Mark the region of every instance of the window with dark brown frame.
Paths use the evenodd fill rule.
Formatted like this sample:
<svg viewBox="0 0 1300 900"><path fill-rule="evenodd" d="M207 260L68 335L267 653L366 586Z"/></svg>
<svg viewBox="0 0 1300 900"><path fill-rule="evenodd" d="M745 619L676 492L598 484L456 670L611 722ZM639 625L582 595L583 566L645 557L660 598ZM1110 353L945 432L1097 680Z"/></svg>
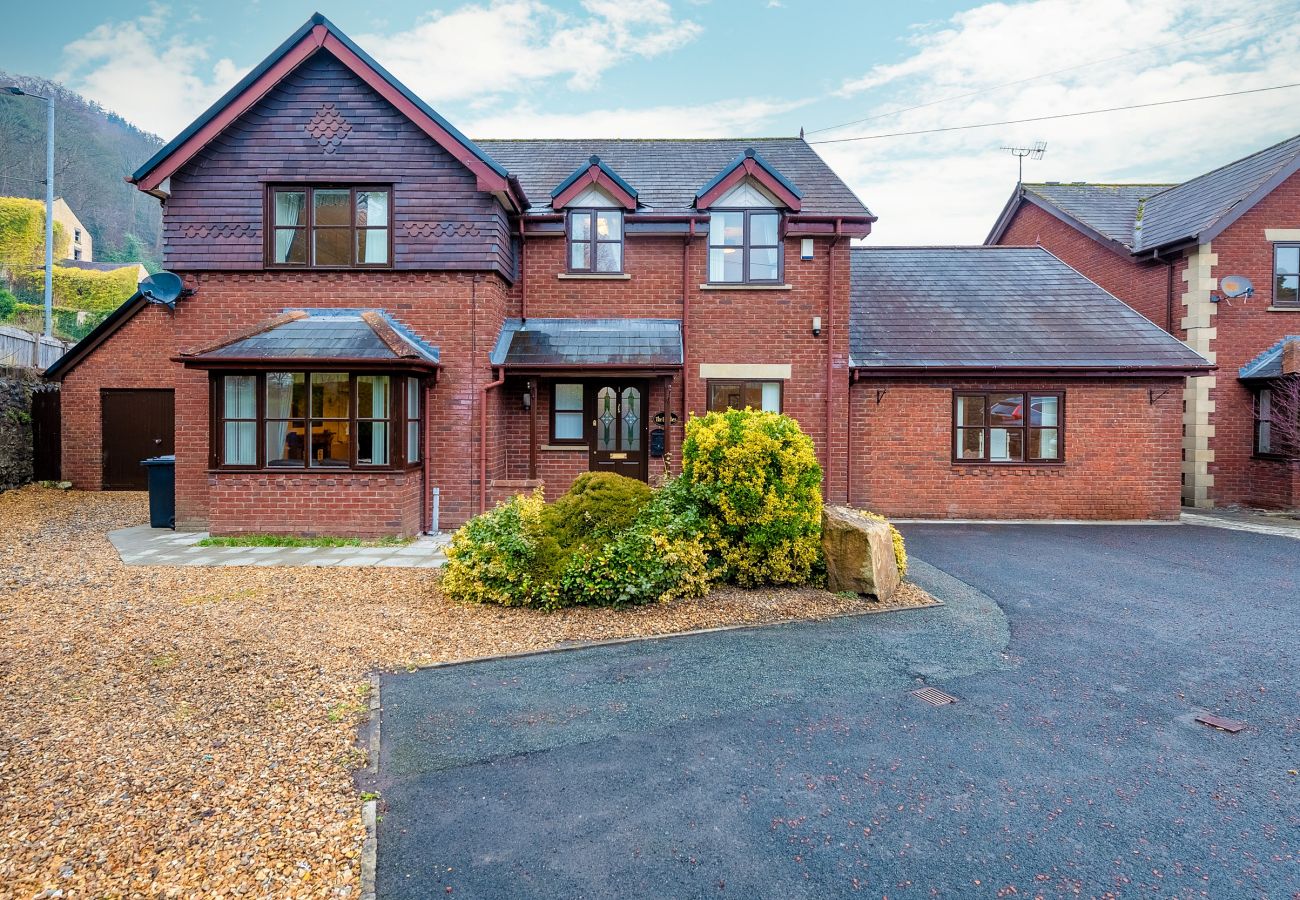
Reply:
<svg viewBox="0 0 1300 900"><path fill-rule="evenodd" d="M360 186L294 186L273 187L268 190L266 213L266 265L274 267L307 268L384 268L392 265L391 189Z"/></svg>
<svg viewBox="0 0 1300 900"><path fill-rule="evenodd" d="M1256 389L1254 408L1254 451L1256 455L1269 457L1278 455L1273 451L1272 430L1272 389L1267 387Z"/></svg>
<svg viewBox="0 0 1300 900"><path fill-rule="evenodd" d="M1272 305L1282 307L1300 307L1300 243L1282 244L1274 244L1273 300Z"/></svg>
<svg viewBox="0 0 1300 900"><path fill-rule="evenodd" d="M780 212L767 209L741 209L737 210L713 210L710 215L709 238L708 282L717 284L740 283L781 283L783 276L783 247L780 235Z"/></svg>
<svg viewBox="0 0 1300 900"><path fill-rule="evenodd" d="M585 420L585 385L581 383L561 383L552 385L551 404L551 443L556 444L582 444L586 443Z"/></svg>
<svg viewBox="0 0 1300 900"><path fill-rule="evenodd" d="M707 380L708 400L708 411L724 411L728 409L751 409L781 413L783 406L783 382L779 380Z"/></svg>
<svg viewBox="0 0 1300 900"><path fill-rule="evenodd" d="M955 462L1004 464L1013 463L1055 464L1064 461L1064 394L1059 392L988 391L984 392L954 391L953 410L953 458Z"/></svg>
<svg viewBox="0 0 1300 900"><path fill-rule="evenodd" d="M577 209L569 211L567 223L568 245L568 272L578 274L622 274L624 270L624 244L623 211L619 209L601 209Z"/></svg>
<svg viewBox="0 0 1300 900"><path fill-rule="evenodd" d="M418 463L421 416L419 378L414 376L328 372L270 372L214 375L213 385L213 466L228 469L390 469Z"/></svg>

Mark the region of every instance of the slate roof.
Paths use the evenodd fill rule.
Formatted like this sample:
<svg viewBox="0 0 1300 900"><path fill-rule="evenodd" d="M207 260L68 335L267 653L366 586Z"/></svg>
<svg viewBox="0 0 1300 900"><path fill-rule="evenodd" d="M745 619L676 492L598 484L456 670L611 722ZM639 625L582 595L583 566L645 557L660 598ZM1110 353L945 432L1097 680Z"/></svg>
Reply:
<svg viewBox="0 0 1300 900"><path fill-rule="evenodd" d="M1171 186L1167 184L1116 184L1054 183L1024 184L1024 191L1033 194L1107 238L1131 249L1135 242L1134 230L1139 206L1143 200Z"/></svg>
<svg viewBox="0 0 1300 900"><path fill-rule="evenodd" d="M692 212L696 194L751 147L801 193L804 213L861 217L873 214L805 141L799 138L738 138L728 139L485 139L475 142L519 180L533 205L529 212L548 212L549 208L542 205L557 186L595 154L637 191L641 208L662 212Z"/></svg>
<svg viewBox="0 0 1300 900"><path fill-rule="evenodd" d="M1154 195L1145 202L1138 228L1137 250L1150 249L1201 235L1233 213L1237 207L1277 175L1292 167L1300 153L1300 134L1287 140Z"/></svg>
<svg viewBox="0 0 1300 900"><path fill-rule="evenodd" d="M631 368L682 366L683 357L680 321L675 319L570 319L529 317L526 322L517 318L506 320L491 355L491 365L514 367L544 367L625 366Z"/></svg>
<svg viewBox="0 0 1300 900"><path fill-rule="evenodd" d="M1066 369L1088 371L1186 371L1209 368L1209 362L1041 247L976 247L854 248L851 253L850 366L862 369Z"/></svg>
<svg viewBox="0 0 1300 900"><path fill-rule="evenodd" d="M1239 379L1244 380L1277 378L1283 374L1282 365L1283 352L1286 345L1291 342L1300 343L1300 335L1291 335L1283 338L1271 347L1239 369Z"/></svg>
<svg viewBox="0 0 1300 900"><path fill-rule="evenodd" d="M345 309L293 309L210 347L181 355L187 360L214 362L241 360L290 360L301 361L366 360L417 363L435 367L439 361L439 349L426 343L382 310Z"/></svg>

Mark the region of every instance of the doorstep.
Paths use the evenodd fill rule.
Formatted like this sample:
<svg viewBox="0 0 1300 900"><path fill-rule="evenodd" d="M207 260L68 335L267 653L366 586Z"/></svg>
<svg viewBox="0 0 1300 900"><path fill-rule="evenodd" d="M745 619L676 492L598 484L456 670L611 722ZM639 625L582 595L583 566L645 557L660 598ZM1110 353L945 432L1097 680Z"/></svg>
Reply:
<svg viewBox="0 0 1300 900"><path fill-rule="evenodd" d="M205 532L189 532L152 528L146 525L113 531L107 535L125 565L158 566L363 567L436 568L446 563L445 547L450 543L450 533L422 535L410 543L384 546L304 547L236 547L198 546L198 542L209 535Z"/></svg>

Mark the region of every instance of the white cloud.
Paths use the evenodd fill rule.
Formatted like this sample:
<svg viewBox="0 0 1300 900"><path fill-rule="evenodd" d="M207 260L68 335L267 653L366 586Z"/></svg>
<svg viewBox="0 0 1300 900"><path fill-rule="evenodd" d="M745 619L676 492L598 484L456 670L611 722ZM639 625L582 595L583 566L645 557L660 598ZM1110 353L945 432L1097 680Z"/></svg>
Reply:
<svg viewBox="0 0 1300 900"><path fill-rule="evenodd" d="M233 61L224 57L212 62L204 45L181 38L163 7L155 6L150 12L132 21L103 23L64 47L64 68L57 77L69 87L98 102L143 129L169 138L205 109L243 74Z"/></svg>
<svg viewBox="0 0 1300 900"><path fill-rule="evenodd" d="M873 133L921 130L1223 92L1295 81L1291 48L1300 38L1300 22L1278 15L1278 7L1251 0L1037 0L1019 3L991 3L955 15L939 27L919 31L911 40L914 52L897 63L875 67L843 84L840 95L877 100L862 115L924 103L1135 50L1141 53L960 100L889 115L836 131L809 134L809 140ZM881 218L870 241L877 243L981 242L1015 184L1015 159L999 147L1047 140L1047 156L1042 162L1025 161L1026 181L1179 181L1296 132L1296 90L1033 124L817 146Z"/></svg>
<svg viewBox="0 0 1300 900"><path fill-rule="evenodd" d="M523 93L550 79L564 78L570 90L585 91L596 88L604 72L631 57L655 57L695 40L702 30L694 21L676 19L665 0L584 0L582 16L567 14L538 0L496 0L488 5L469 4L445 14L434 14L404 33L360 35L356 40L413 90L432 103L473 98L480 102L489 95Z"/></svg>
<svg viewBox="0 0 1300 900"><path fill-rule="evenodd" d="M489 138L494 137L539 138L552 137L587 138L610 137L634 138L653 137L691 137L758 136L767 133L769 124L778 116L803 104L799 101L783 102L752 98L695 105L603 109L570 114L547 113L522 104L509 110L465 121L463 130L474 137Z"/></svg>

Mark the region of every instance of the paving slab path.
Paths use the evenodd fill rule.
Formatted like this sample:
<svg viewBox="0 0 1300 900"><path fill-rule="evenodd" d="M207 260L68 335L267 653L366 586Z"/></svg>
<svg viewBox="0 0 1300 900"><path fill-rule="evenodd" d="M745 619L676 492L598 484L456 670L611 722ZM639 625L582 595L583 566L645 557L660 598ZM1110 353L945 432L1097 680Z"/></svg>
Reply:
<svg viewBox="0 0 1300 900"><path fill-rule="evenodd" d="M1148 894L1184 897L1291 897L1300 884L1300 640L1300 557L1291 538L1199 527L906 525L916 581L948 602L941 608L658 640L470 664L383 678L378 897L1061 897ZM956 704L929 707L908 693L925 683L957 696ZM1247 722L1236 735L1194 721L1204 711Z"/></svg>
<svg viewBox="0 0 1300 900"><path fill-rule="evenodd" d="M301 566L319 567L356 566L432 568L446 564L445 550L450 541L450 534L422 535L410 543L373 546L305 547L243 546L201 546L200 541L209 536L206 532L154 528L144 525L109 532L108 536L125 564L148 566L249 566L268 567Z"/></svg>

